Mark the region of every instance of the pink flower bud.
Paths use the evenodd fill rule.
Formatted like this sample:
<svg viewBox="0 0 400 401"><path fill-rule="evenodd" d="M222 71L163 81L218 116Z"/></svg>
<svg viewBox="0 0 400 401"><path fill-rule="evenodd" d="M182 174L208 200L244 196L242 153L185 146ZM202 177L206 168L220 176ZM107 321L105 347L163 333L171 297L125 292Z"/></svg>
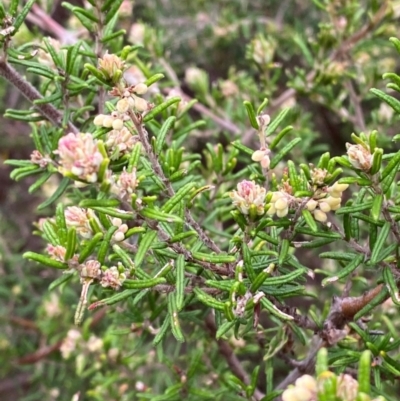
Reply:
<svg viewBox="0 0 400 401"><path fill-rule="evenodd" d="M357 169L365 171L369 171L372 165L372 161L373 157L369 149L366 148L359 144L351 144L347 143L346 145L347 149L347 153L349 158L350 163Z"/></svg>
<svg viewBox="0 0 400 401"><path fill-rule="evenodd" d="M243 214L248 215L250 208L253 204L256 209L258 215L264 214L266 190L258 185L256 185L254 181L247 181L245 180L237 184L237 190L231 191L230 196L233 201L233 205L237 207Z"/></svg>
<svg viewBox="0 0 400 401"><path fill-rule="evenodd" d="M71 133L59 139L58 148L54 153L59 154L60 158L60 172L63 174L71 173L81 179L88 182L97 182L97 173L104 158L98 149L96 141L91 134L76 134Z"/></svg>

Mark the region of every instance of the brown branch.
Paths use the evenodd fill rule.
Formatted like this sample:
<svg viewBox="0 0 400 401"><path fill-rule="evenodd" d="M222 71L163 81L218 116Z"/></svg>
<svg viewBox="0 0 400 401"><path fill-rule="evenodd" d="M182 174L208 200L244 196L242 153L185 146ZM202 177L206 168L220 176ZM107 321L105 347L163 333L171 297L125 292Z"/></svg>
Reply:
<svg viewBox="0 0 400 401"><path fill-rule="evenodd" d="M42 95L26 80L12 67L5 61L4 57L0 57L0 76L2 76L10 83L19 90L22 95L32 103L36 100L43 99ZM55 125L74 133L79 133L79 129L70 122L68 122L66 128L62 124L63 116L52 104L48 103L44 104L34 104L34 107L46 118Z"/></svg>
<svg viewBox="0 0 400 401"><path fill-rule="evenodd" d="M131 119L134 124L138 134L140 140L156 174L157 174L164 184L166 188L168 194L171 198L176 194L170 182L165 175L156 155L153 150L148 137L148 133L136 114L131 113ZM198 233L200 238L205 245L212 251L217 253L221 253L220 249L210 237L205 233L203 229L194 219L191 214L189 210L185 209L185 217L189 225Z"/></svg>
<svg viewBox="0 0 400 401"><path fill-rule="evenodd" d="M244 383L248 386L251 382L250 378L247 373L244 369L240 361L235 354L229 343L222 339L217 340L217 342L220 354L225 358L230 368L232 373ZM215 338L216 332L217 331L214 320L213 316L214 315L210 314L206 317L205 322L206 326L212 337ZM253 397L254 400L260 400L266 395L256 388Z"/></svg>

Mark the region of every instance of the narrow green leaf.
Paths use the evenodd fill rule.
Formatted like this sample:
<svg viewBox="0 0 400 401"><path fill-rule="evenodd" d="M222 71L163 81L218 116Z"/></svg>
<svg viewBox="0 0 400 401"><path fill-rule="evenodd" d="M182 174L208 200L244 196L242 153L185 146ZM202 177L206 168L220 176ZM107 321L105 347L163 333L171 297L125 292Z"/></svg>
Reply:
<svg viewBox="0 0 400 401"><path fill-rule="evenodd" d="M370 91L375 95L386 103L395 110L396 113L400 114L400 101L393 97L380 90L375 88L371 88Z"/></svg>
<svg viewBox="0 0 400 401"><path fill-rule="evenodd" d="M17 14L13 24L14 30L12 34L12 36L17 33L20 27L24 21L30 10L34 4L36 0L28 0L21 11ZM16 3L18 4L18 0ZM10 7L11 9L14 7Z"/></svg>
<svg viewBox="0 0 400 401"><path fill-rule="evenodd" d="M171 322L171 319L168 313L163 323L153 341L154 346L155 345L157 345L161 342L168 332Z"/></svg>
<svg viewBox="0 0 400 401"><path fill-rule="evenodd" d="M139 211L142 216L150 219L153 220L165 222L170 222L170 223L174 222L178 223L183 221L181 218L173 214L169 214L157 209L149 207L147 207Z"/></svg>
<svg viewBox="0 0 400 401"><path fill-rule="evenodd" d="M46 256L32 252L26 252L23 254L23 258L32 260L44 265L50 267L58 269L68 269L68 267L67 263L65 263L58 261Z"/></svg>
<svg viewBox="0 0 400 401"><path fill-rule="evenodd" d="M37 208L39 211L44 209L49 206L62 196L65 191L67 188L70 182L69 178L65 177L64 177L57 188L51 196L50 198L49 198L38 206Z"/></svg>
<svg viewBox="0 0 400 401"><path fill-rule="evenodd" d="M168 108L174 104L180 102L182 98L178 97L172 97L159 105L155 106L151 111L144 116L143 121L145 123L149 121L155 117L155 116Z"/></svg>
<svg viewBox="0 0 400 401"><path fill-rule="evenodd" d="M77 241L76 228L72 227L68 229L67 236L67 243L65 256L64 260L67 261L73 257L76 249Z"/></svg>
<svg viewBox="0 0 400 401"><path fill-rule="evenodd" d="M400 301L398 285L391 269L388 265L383 268L383 278L391 297L395 305L400 305Z"/></svg>
<svg viewBox="0 0 400 401"><path fill-rule="evenodd" d="M48 290L49 291L51 291L63 284L66 283L72 279L72 278L75 274L75 272L69 273L64 272L61 276L56 279L49 285Z"/></svg>
<svg viewBox="0 0 400 401"><path fill-rule="evenodd" d="M299 138L295 138L290 142L280 151L271 159L270 167L271 169L275 168L282 159L303 139Z"/></svg>
<svg viewBox="0 0 400 401"><path fill-rule="evenodd" d="M81 41L78 41L74 46L70 46L67 51L66 64L66 72L69 76L71 74L75 66L75 63L78 56L81 45Z"/></svg>
<svg viewBox="0 0 400 401"><path fill-rule="evenodd" d="M284 120L287 116L291 109L289 108L285 108L279 113L277 117L275 117L269 125L266 131L266 135L268 136L272 134Z"/></svg>
<svg viewBox="0 0 400 401"><path fill-rule="evenodd" d="M176 265L176 305L178 311L179 311L183 308L184 304L184 300L185 280L185 262L184 255L179 255L175 263Z"/></svg>
<svg viewBox="0 0 400 401"><path fill-rule="evenodd" d="M155 278L140 280L136 280L128 279L123 282L123 286L124 288L133 289L144 289L151 288L157 285L164 284L166 283L166 279L163 277L155 277Z"/></svg>
<svg viewBox="0 0 400 401"><path fill-rule="evenodd" d="M231 329L232 329L236 322L234 321L228 321L224 323L218 328L218 329L216 333L216 339L218 340L222 337Z"/></svg>
<svg viewBox="0 0 400 401"><path fill-rule="evenodd" d="M184 342L185 340L180 324L178 314L178 310L177 306L175 302L176 299L173 293L169 293L168 296L168 310L170 317L170 321L172 332L174 336L178 342Z"/></svg>
<svg viewBox="0 0 400 401"><path fill-rule="evenodd" d="M151 77L147 79L144 83L147 87L149 87L153 84L162 79L165 77L164 74L160 73L158 73L151 76Z"/></svg>
<svg viewBox="0 0 400 401"><path fill-rule="evenodd" d="M251 102L250 102L246 100L246 101L243 102L244 107L245 106L249 119L251 125L254 129L258 130L259 128L254 108Z"/></svg>
<svg viewBox="0 0 400 401"><path fill-rule="evenodd" d="M134 261L135 267L139 267L143 261L147 253L157 236L157 232L149 230L147 233L142 236Z"/></svg>
<svg viewBox="0 0 400 401"><path fill-rule="evenodd" d="M264 309L265 309L273 315L279 319L284 321L293 320L293 317L279 310L271 301L264 297L261 299L261 303Z"/></svg>
<svg viewBox="0 0 400 401"><path fill-rule="evenodd" d="M168 213L172 211L185 197L186 196L196 187L196 183L192 182L189 182L179 189L176 194L167 201L164 205L162 209L162 212Z"/></svg>
<svg viewBox="0 0 400 401"><path fill-rule="evenodd" d="M371 355L370 351L366 350L361 354L359 363L358 374L358 382L359 384L358 391L369 395L371 390L371 385L370 387L371 379Z"/></svg>
<svg viewBox="0 0 400 401"><path fill-rule="evenodd" d="M277 147L280 142L287 134L293 130L293 126L287 126L276 135L275 137L271 142L269 146L270 149L273 150Z"/></svg>
<svg viewBox="0 0 400 401"><path fill-rule="evenodd" d="M171 116L167 118L167 119L163 124L157 136L155 147L155 152L157 155L161 152L165 142L166 135L173 125L176 119L176 117L175 116Z"/></svg>
<svg viewBox="0 0 400 401"><path fill-rule="evenodd" d="M28 192L31 194L37 191L53 174L52 172L46 172L43 174L29 187Z"/></svg>
<svg viewBox="0 0 400 401"><path fill-rule="evenodd" d="M88 241L82 249L79 254L78 263L82 263L92 254L96 247L103 238L103 233L99 232L98 232Z"/></svg>
<svg viewBox="0 0 400 401"><path fill-rule="evenodd" d="M382 228L379 233L378 237L376 241L374 249L372 251L370 259L370 263L372 264L376 264L381 261L379 257L382 249L385 246L386 240L390 232L391 227L390 222L385 222Z"/></svg>
<svg viewBox="0 0 400 401"><path fill-rule="evenodd" d="M304 218L307 224L314 233L318 233L318 227L316 222L311 213L308 209L303 209L302 211L302 215Z"/></svg>
<svg viewBox="0 0 400 401"><path fill-rule="evenodd" d="M381 213L381 211L383 200L383 194L377 194L374 198L370 214L372 219L375 221L378 221Z"/></svg>
<svg viewBox="0 0 400 401"><path fill-rule="evenodd" d="M323 287L332 282L337 281L348 276L349 275L362 263L364 259L364 255L356 255L353 260L336 275L332 277L326 278L321 283Z"/></svg>

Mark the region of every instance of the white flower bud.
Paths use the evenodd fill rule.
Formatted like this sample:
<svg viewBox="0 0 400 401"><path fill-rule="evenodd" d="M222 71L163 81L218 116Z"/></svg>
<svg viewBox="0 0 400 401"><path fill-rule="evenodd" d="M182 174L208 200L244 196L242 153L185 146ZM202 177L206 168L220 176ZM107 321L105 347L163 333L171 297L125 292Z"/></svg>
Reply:
<svg viewBox="0 0 400 401"><path fill-rule="evenodd" d="M315 200L312 199L306 203L306 206L309 211L314 211L318 204L319 203Z"/></svg>
<svg viewBox="0 0 400 401"><path fill-rule="evenodd" d="M271 216L275 214L276 212L276 208L273 206L275 205L271 205L266 213L267 215Z"/></svg>
<svg viewBox="0 0 400 401"><path fill-rule="evenodd" d="M148 104L144 99L137 97L135 97L134 102L134 106L137 111L142 112L147 110L148 108Z"/></svg>
<svg viewBox="0 0 400 401"><path fill-rule="evenodd" d="M120 242L124 240L125 238L124 233L123 233L119 231L117 231L114 235L114 240L118 242Z"/></svg>
<svg viewBox="0 0 400 401"><path fill-rule="evenodd" d="M276 214L277 214L278 217L285 217L288 213L288 207L284 208L286 209L277 210Z"/></svg>
<svg viewBox="0 0 400 401"><path fill-rule="evenodd" d="M147 85L143 83L138 83L134 88L134 92L138 94L139 95L145 94L146 93L148 89Z"/></svg>
<svg viewBox="0 0 400 401"><path fill-rule="evenodd" d="M104 120L103 121L103 127L110 128L111 128L114 120L111 116L105 116Z"/></svg>
<svg viewBox="0 0 400 401"><path fill-rule="evenodd" d="M288 203L286 199L282 198L281 198L277 200L274 205L277 210L282 210L287 208L288 207Z"/></svg>
<svg viewBox="0 0 400 401"><path fill-rule="evenodd" d="M113 218L112 221L112 225L118 227L120 227L122 223L122 220L119 218Z"/></svg>
<svg viewBox="0 0 400 401"><path fill-rule="evenodd" d="M94 119L93 123L95 124L93 125L99 126L103 126L103 123L105 116L106 115L101 114L97 115Z"/></svg>
<svg viewBox="0 0 400 401"><path fill-rule="evenodd" d="M314 216L315 220L316 220L320 222L326 222L327 220L327 214L322 211L317 209L317 210L314 211Z"/></svg>
<svg viewBox="0 0 400 401"><path fill-rule="evenodd" d="M124 98L123 98L119 100L116 105L116 108L119 113L124 113L128 111L130 106L128 99Z"/></svg>
<svg viewBox="0 0 400 401"><path fill-rule="evenodd" d="M118 118L119 119L115 119L112 124L112 128L117 130L121 130L123 128L124 124L122 120Z"/></svg>
<svg viewBox="0 0 400 401"><path fill-rule="evenodd" d="M319 206L320 210L326 213L330 211L331 209L330 205L326 202L322 201L323 202L319 202Z"/></svg>
<svg viewBox="0 0 400 401"><path fill-rule="evenodd" d="M305 388L313 392L316 392L317 390L317 384L315 379L311 376L307 374L305 374L296 380L295 385L299 387Z"/></svg>

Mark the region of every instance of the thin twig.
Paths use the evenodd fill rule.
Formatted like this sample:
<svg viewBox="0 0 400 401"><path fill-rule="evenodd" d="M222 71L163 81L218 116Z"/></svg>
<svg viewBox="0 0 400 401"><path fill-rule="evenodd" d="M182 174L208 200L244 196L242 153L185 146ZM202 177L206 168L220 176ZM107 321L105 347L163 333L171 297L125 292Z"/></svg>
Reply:
<svg viewBox="0 0 400 401"><path fill-rule="evenodd" d="M138 121L138 116L131 112L131 118L134 124L140 140L156 174L160 177L166 188L168 194L171 198L176 194L170 182L165 175L156 155L153 150L149 141L148 134L146 130L139 120ZM221 253L220 249L210 237L205 233L203 229L194 219L191 214L189 210L185 209L185 217L189 225L198 233L200 238L205 245L212 251L217 253Z"/></svg>
<svg viewBox="0 0 400 401"><path fill-rule="evenodd" d="M225 358L230 368L232 373L248 386L251 382L251 380L247 373L228 342L222 339L217 340L217 342L220 354ZM206 317L205 322L206 326L212 337L215 338L216 332L217 331L212 313ZM253 395L253 399L257 401L261 400L266 395L256 388Z"/></svg>
<svg viewBox="0 0 400 401"><path fill-rule="evenodd" d="M10 83L19 90L22 95L32 103L36 100L43 99L42 95L12 67L7 63L3 57L0 57L0 76L2 76ZM63 127L62 122L63 118L62 113L55 108L50 102L45 104L34 104L34 107L46 118L55 125L74 133L79 133L79 129L70 122L68 122L66 127Z"/></svg>

